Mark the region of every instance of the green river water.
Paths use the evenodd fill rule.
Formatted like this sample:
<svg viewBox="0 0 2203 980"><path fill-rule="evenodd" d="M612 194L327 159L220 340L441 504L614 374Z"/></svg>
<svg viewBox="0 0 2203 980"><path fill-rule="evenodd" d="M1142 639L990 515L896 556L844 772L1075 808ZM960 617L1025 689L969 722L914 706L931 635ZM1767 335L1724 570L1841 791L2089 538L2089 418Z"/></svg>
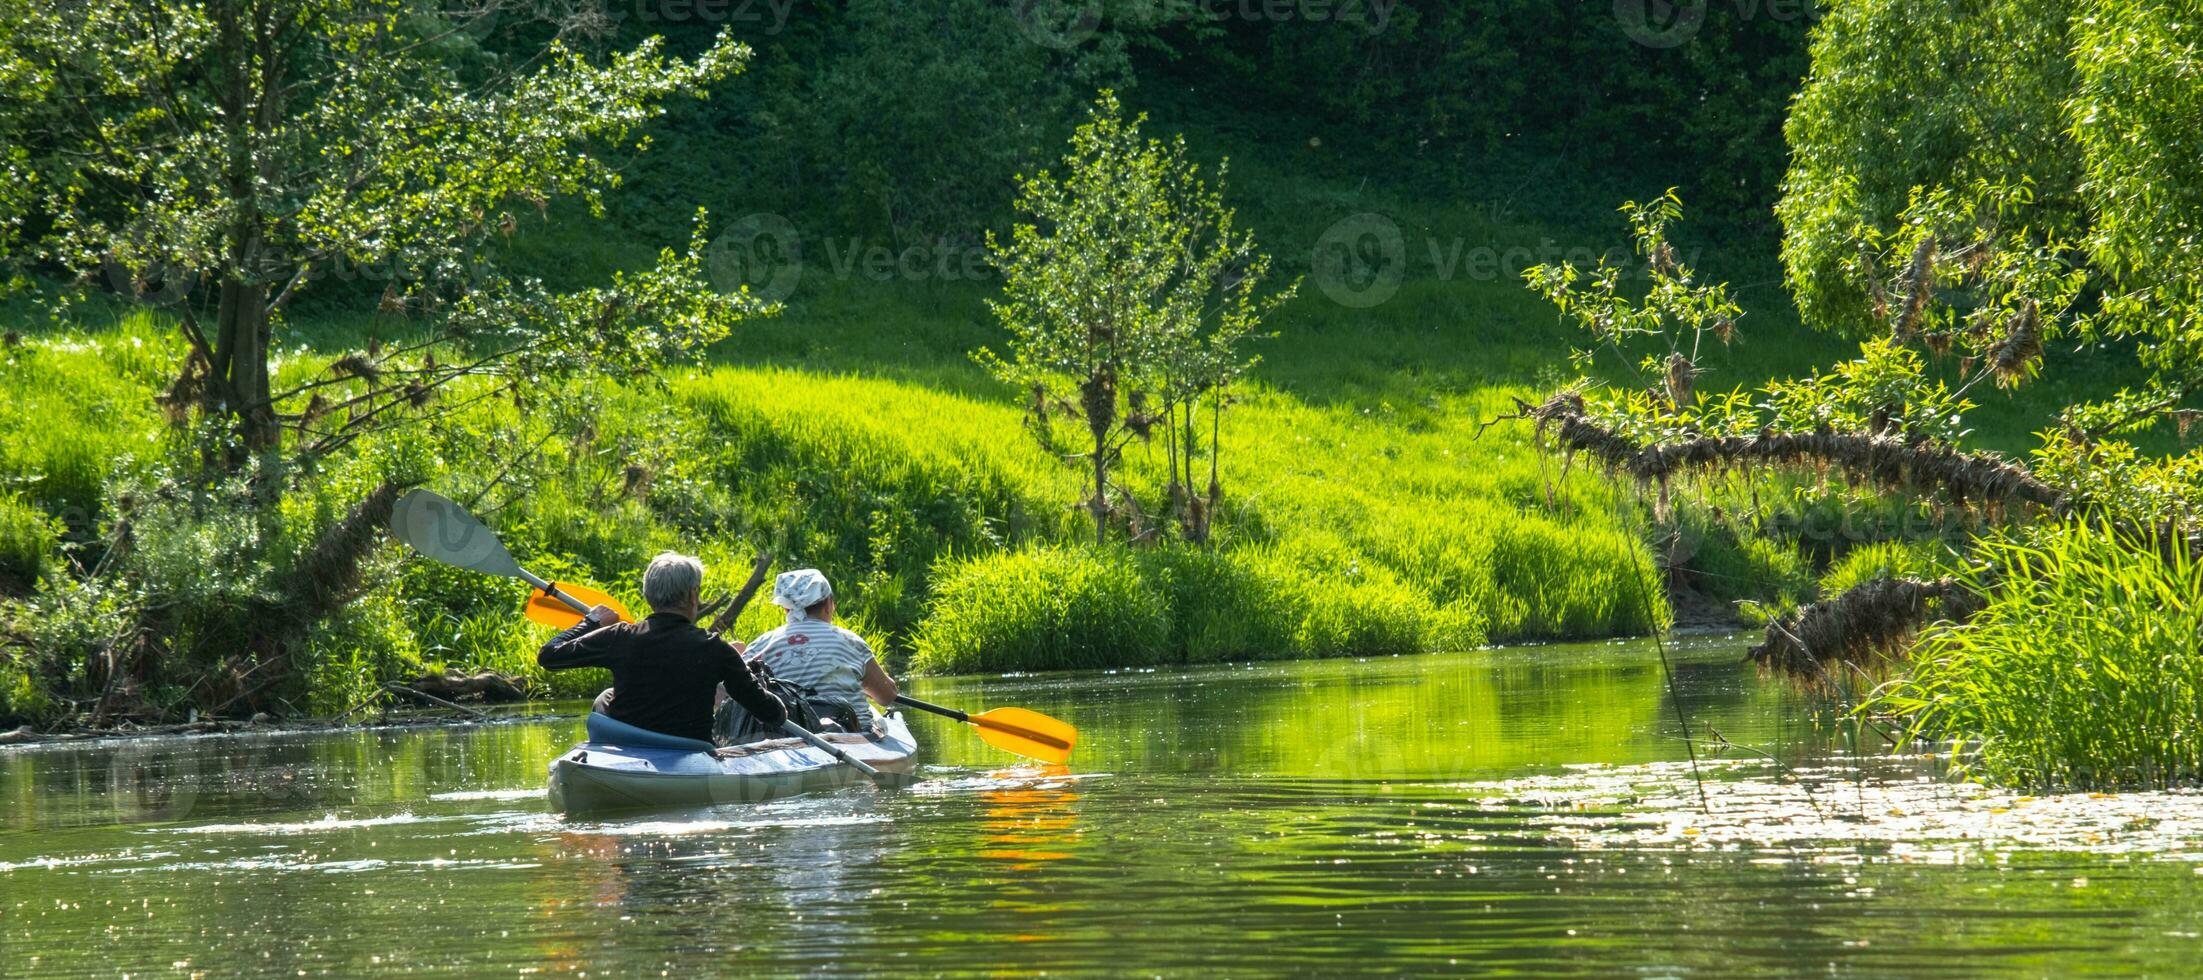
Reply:
<svg viewBox="0 0 2203 980"><path fill-rule="evenodd" d="M2182 973L2203 969L2203 794L2023 797L1939 780L1924 761L1851 755L1844 734L1803 697L1753 675L1734 637L1681 642L1674 683L1698 736L1732 743L1702 759L1708 805L1701 809L1658 661L1645 641L1429 656L1058 676L922 679L912 693L962 707L1022 704L1077 723L1084 741L1068 771L1019 765L941 719L919 716L924 782L905 792L854 790L771 804L575 822L545 812L544 765L580 737L579 705L488 725L84 743L0 750L0 976L444 974L680 977L725 972L1514 973L1666 976Z"/></svg>

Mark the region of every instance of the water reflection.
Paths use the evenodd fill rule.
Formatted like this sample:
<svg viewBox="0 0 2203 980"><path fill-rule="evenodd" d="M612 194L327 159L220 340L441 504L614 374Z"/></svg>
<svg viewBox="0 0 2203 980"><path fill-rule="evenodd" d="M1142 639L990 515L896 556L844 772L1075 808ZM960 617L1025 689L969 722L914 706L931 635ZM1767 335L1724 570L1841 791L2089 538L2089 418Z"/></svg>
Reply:
<svg viewBox="0 0 2203 980"><path fill-rule="evenodd" d="M581 734L577 717L450 729L109 743L0 753L0 962L42 973L176 972L323 974L532 971L613 975L952 969L976 972L1296 972L1867 973L2185 969L2203 924L2191 901L2203 836L2203 795L2022 800L1933 782L1911 762L1856 762L1817 723L1816 707L1754 677L1731 639L1682 643L1673 696L1645 644L1056 677L929 680L920 696L969 707L1024 703L1079 724L1084 738L1075 768L1016 766L949 722L918 718L925 781L908 793L853 791L769 804L573 822L544 811L544 765ZM1673 718L1680 707L1696 727L1776 754L1780 767L1739 751L1706 762L1713 813L1699 811Z"/></svg>

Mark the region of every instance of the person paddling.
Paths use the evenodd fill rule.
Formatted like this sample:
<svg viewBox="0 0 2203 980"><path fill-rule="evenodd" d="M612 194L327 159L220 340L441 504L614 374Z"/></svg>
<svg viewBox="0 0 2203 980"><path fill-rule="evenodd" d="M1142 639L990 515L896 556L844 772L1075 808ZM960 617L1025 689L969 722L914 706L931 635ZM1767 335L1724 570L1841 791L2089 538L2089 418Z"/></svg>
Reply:
<svg viewBox="0 0 2203 980"><path fill-rule="evenodd" d="M643 575L642 590L653 614L637 623L621 623L619 613L600 604L579 623L550 640L539 650L538 663L548 671L600 666L611 670L614 684L598 698L594 709L627 724L672 736L711 741L714 706L720 689L759 721L777 729L788 717L784 703L762 687L742 657L739 649L696 625L705 570L699 559L669 552L654 557Z"/></svg>
<svg viewBox="0 0 2203 980"><path fill-rule="evenodd" d="M802 691L823 720L832 720L845 732L869 729L865 698L886 706L896 703L898 684L886 674L869 645L857 634L834 623L836 609L832 586L818 569L799 569L776 576L771 600L787 612L786 623L759 636L746 650L753 663L761 663L774 680Z"/></svg>

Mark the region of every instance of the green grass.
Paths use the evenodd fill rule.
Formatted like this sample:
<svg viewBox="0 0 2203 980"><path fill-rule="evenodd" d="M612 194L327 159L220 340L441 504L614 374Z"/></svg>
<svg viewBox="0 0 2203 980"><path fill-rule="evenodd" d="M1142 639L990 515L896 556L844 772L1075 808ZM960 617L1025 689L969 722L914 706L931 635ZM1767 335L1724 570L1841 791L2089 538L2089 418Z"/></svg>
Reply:
<svg viewBox="0 0 2203 980"><path fill-rule="evenodd" d="M1952 754L1964 770L1995 782L2056 790L2160 787L2203 779L2203 743L2191 735L2203 727L2203 639L2203 569L2178 545L2171 560L2161 558L2157 542L2133 539L2077 524L2045 529L2026 542L1985 542L1978 551L1985 565L1962 574L1992 598L1986 608L1965 624L1933 627L1916 646L1906 676L1885 686L1860 710L1907 717L1914 736L1953 741Z"/></svg>
<svg viewBox="0 0 2203 980"><path fill-rule="evenodd" d="M1242 399L1224 417L1221 514L1215 551L1084 547L1078 476L1029 438L1010 393L971 362L969 352L1002 339L984 304L993 282L870 276L836 266L827 251L897 243L847 240L797 214L811 262L780 317L748 323L699 367L670 370L657 385L582 384L520 412L500 402L363 450L355 467L305 479L286 496L285 541L311 535L372 469L406 461L461 498L489 488L481 506L521 558L548 576L597 583L639 607L634 575L651 553L671 548L705 556L715 590L732 589L756 548L834 577L849 621L890 653L892 667L940 671L1367 654L1640 633L1671 617L1661 589L1637 590L1654 557L1641 541L1649 508L1640 491L1540 453L1525 423L1482 424L1565 379L1573 333L1517 277L1525 262L1592 255L1625 240L1613 203L1660 187L1537 187L1532 170L1464 176L1451 189L1354 178L1220 131L1195 130L1197 155L1234 157L1230 195L1287 275L1306 275L1325 229L1350 214L1383 213L1401 228L1405 263L1397 292L1371 307L1338 304L1312 279L1279 314ZM0 316L29 339L0 353L0 383L17 408L0 419L0 497L31 507L2 521L49 570L95 560L118 493L152 480L177 443L151 399L172 379L182 351L168 322L144 311L79 307L75 322L54 324L17 299ZM505 669L558 694L590 693L604 678L591 672L541 676L531 658L543 632L519 619L511 585L403 559L393 547L376 559L390 586L307 638L305 701L333 711L379 677L422 668ZM1680 511L1692 542L1685 581L1715 597L1781 602L1807 591L1812 568L1888 531L1848 525L1831 540L1753 536L1746 525L1872 506L1801 483L1769 488L1756 500L1739 481ZM1852 344L1800 329L1779 288L1772 243L1693 228L1704 273L1735 282L1750 311L1737 347L1710 356L1702 389L1748 386L1849 356ZM562 207L524 218L513 257L568 285L641 264L684 231L688 213L657 210L654 197L612 198L606 223ZM374 290L339 282L301 302L277 338L279 379L301 379L368 340L410 337L418 323L365 312ZM2017 396L1995 395L1973 418L1979 444L2021 452L2051 403L2116 385L2123 360L2085 354ZM197 549L154 550L177 568L247 555L244 543L184 535ZM1125 478L1150 501L1159 497L1160 454L1134 447ZM1067 600L1006 600L1048 582L1076 584ZM737 632L761 632L777 613L759 602ZM63 521L58 544L35 538L41 514ZM215 643L220 616L198 631Z"/></svg>

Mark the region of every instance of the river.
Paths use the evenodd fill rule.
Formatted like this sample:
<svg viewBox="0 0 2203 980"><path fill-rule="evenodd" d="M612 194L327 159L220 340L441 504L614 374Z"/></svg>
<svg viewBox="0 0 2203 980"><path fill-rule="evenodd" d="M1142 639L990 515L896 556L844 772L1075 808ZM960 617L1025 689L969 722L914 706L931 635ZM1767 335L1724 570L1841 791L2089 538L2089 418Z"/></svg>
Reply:
<svg viewBox="0 0 2203 980"><path fill-rule="evenodd" d="M1741 639L1703 636L1677 644L1673 699L1646 641L1405 657L1020 677L920 679L913 694L960 707L1023 705L1075 722L1084 740L1068 770L1019 764L942 719L919 716L923 782L907 791L855 790L763 805L575 822L545 812L544 765L580 736L579 703L486 725L81 743L0 750L0 974L164 976L426 974L681 976L718 972L1494 973L1680 976L1815 973L1898 975L2192 970L2203 954L2203 795L2176 793L2030 797L1950 782L1926 760L1888 758L1878 741L1741 663ZM1704 748L1694 773L1675 716L1678 705Z"/></svg>

